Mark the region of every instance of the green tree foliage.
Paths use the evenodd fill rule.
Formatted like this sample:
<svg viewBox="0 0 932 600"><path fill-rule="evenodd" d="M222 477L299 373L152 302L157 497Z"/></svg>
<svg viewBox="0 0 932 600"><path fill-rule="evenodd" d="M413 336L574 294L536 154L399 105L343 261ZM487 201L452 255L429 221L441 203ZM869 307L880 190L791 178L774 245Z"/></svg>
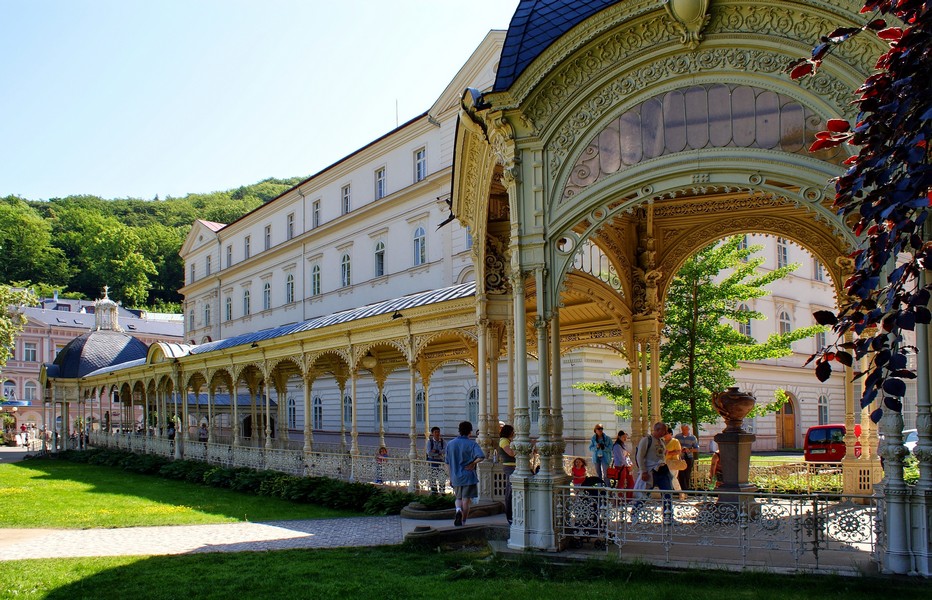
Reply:
<svg viewBox="0 0 932 600"><path fill-rule="evenodd" d="M765 259L755 255L762 246L741 247L743 238L733 237L702 250L691 257L674 277L666 296L660 371L663 388L661 414L665 422L691 422L696 431L701 423L713 423L720 417L711 405L712 394L735 384L732 373L739 368L739 362L776 358L790 355L792 342L812 336L826 329L818 325L803 328L784 334L773 334L763 343L739 332L731 322L746 324L766 318L762 313L744 308L744 302L770 294L767 285L786 277L800 266L795 264L769 271L759 270ZM627 385L610 382L578 383L576 387L613 399L619 405L622 418L630 418L631 390ZM620 377L631 374L628 368L613 374ZM778 401L767 406L772 410L779 408Z"/></svg>
<svg viewBox="0 0 932 600"><path fill-rule="evenodd" d="M0 285L0 306L4 307L0 315L0 371L12 356L15 339L22 331L26 322L26 318L18 308L35 305L35 298L30 291L18 290L5 285Z"/></svg>
<svg viewBox="0 0 932 600"><path fill-rule="evenodd" d="M41 281L63 286L71 276L71 270L61 250L52 245L51 227L48 222L23 200L13 196L0 200L0 254L4 258L0 263L0 281L6 282L19 281Z"/></svg>
<svg viewBox="0 0 932 600"><path fill-rule="evenodd" d="M303 178L266 180L236 189L161 200L124 199L108 200L93 196L71 196L43 201L29 201L14 196L0 199L0 245L7 261L0 264L0 283L26 285L46 297L52 291L89 298L99 298L103 285L110 286L112 297L134 307L167 308L176 307L182 298L177 291L184 283L183 264L178 252L196 218L228 224L297 185Z"/></svg>

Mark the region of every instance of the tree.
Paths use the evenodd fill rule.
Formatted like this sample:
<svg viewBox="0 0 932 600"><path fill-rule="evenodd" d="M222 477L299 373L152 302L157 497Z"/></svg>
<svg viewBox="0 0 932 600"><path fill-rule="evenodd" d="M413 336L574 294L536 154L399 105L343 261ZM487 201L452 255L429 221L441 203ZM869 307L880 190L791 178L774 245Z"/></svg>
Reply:
<svg viewBox="0 0 932 600"><path fill-rule="evenodd" d="M156 273L153 262L140 253L140 239L131 228L124 225L115 218L88 211L82 207L70 207L57 212L54 228L57 243L71 259L78 270L70 286L90 297L98 297L104 285L109 285L114 299L135 306L145 305L151 285L148 277Z"/></svg>
<svg viewBox="0 0 932 600"><path fill-rule="evenodd" d="M832 119L809 149L813 151L846 143L861 147L858 153L847 160L848 170L835 180L835 207L863 241L853 254L855 273L844 283L849 295L837 312L822 311L814 315L820 323L833 326L839 341L809 358L816 361L816 374L822 382L830 378L833 361L851 367L856 359L869 358L867 369L854 375L863 380L862 409L882 397L882 406L871 413L871 420L879 422L885 408L900 413L906 388L905 380L916 376L908 367L908 355L919 350L904 344L903 332L932 321L929 309L932 283L924 281L924 272L932 266L932 248L927 220L932 198L932 169L929 144L932 137L932 96L929 92L929 74L932 70L932 9L923 0L866 0L861 13L874 12L874 17L862 27L844 27L822 37L809 58L796 60L787 67L794 79L813 74L832 49L857 35L874 34L891 45L876 63L876 70L857 91L860 112L853 127L844 119ZM895 16L906 27L890 26L879 14ZM861 337L849 342L843 339L849 332Z"/></svg>
<svg viewBox="0 0 932 600"><path fill-rule="evenodd" d="M18 290L5 285L0 285L0 306L4 307L0 315L0 371L12 356L12 350L15 346L15 339L23 330L27 319L18 308L25 306L35 306L35 299L31 292L24 290Z"/></svg>
<svg viewBox="0 0 932 600"><path fill-rule="evenodd" d="M38 213L23 200L14 196L10 196L0 200L0 251L4 259L0 262L0 281L7 283L15 281L29 281L46 282L63 286L71 276L69 264L62 251L52 245L51 227Z"/></svg>
<svg viewBox="0 0 932 600"><path fill-rule="evenodd" d="M730 322L746 324L766 318L762 313L748 309L744 302L770 294L766 286L785 277L800 266L793 264L770 271L759 271L764 259L754 256L762 246L742 247L742 237L733 237L699 251L687 261L673 279L666 297L662 345L660 349L660 373L663 386L661 414L665 422L691 422L697 432L700 424L714 422L720 417L711 405L712 394L735 384L732 373L738 369L740 362L782 357L791 353L791 343L812 336L826 328L818 325L801 328L788 333L770 335L763 344L738 331ZM607 382L576 384L578 388L611 398L623 407L631 405L630 387ZM779 408L779 402L767 406L772 410ZM622 416L630 417L629 409L623 409ZM626 368L617 375L631 374Z"/></svg>

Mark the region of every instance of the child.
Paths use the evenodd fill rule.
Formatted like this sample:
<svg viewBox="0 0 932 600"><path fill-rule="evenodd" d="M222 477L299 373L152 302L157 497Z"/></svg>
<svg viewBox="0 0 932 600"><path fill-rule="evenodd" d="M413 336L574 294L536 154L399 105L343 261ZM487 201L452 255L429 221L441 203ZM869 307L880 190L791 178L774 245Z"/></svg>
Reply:
<svg viewBox="0 0 932 600"><path fill-rule="evenodd" d="M388 456L388 451L386 447L383 446L379 448L378 453L376 457L376 479L375 483L379 484L383 484L383 466Z"/></svg>
<svg viewBox="0 0 932 600"><path fill-rule="evenodd" d="M581 458L576 458L573 463L571 473L573 478L571 482L575 485L581 485L587 477L587 469L585 460Z"/></svg>

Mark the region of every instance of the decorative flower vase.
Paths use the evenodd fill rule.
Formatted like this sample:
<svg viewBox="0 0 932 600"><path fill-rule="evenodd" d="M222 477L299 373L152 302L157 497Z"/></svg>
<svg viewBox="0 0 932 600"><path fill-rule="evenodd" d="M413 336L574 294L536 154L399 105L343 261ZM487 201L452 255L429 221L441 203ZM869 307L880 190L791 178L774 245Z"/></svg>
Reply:
<svg viewBox="0 0 932 600"><path fill-rule="evenodd" d="M732 432L744 433L742 426L744 418L753 409L756 399L752 394L739 391L739 387L729 387L726 391L715 393L712 398L712 405L723 418L726 424L725 433Z"/></svg>

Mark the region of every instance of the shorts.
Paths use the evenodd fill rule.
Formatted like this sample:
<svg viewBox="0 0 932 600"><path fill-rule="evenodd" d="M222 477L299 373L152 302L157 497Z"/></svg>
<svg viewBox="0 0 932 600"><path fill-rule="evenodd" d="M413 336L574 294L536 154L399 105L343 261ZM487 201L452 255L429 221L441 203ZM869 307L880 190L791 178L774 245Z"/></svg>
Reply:
<svg viewBox="0 0 932 600"><path fill-rule="evenodd" d="M459 486L454 486L454 494L456 499L472 499L478 497L478 484L469 484L471 485Z"/></svg>

